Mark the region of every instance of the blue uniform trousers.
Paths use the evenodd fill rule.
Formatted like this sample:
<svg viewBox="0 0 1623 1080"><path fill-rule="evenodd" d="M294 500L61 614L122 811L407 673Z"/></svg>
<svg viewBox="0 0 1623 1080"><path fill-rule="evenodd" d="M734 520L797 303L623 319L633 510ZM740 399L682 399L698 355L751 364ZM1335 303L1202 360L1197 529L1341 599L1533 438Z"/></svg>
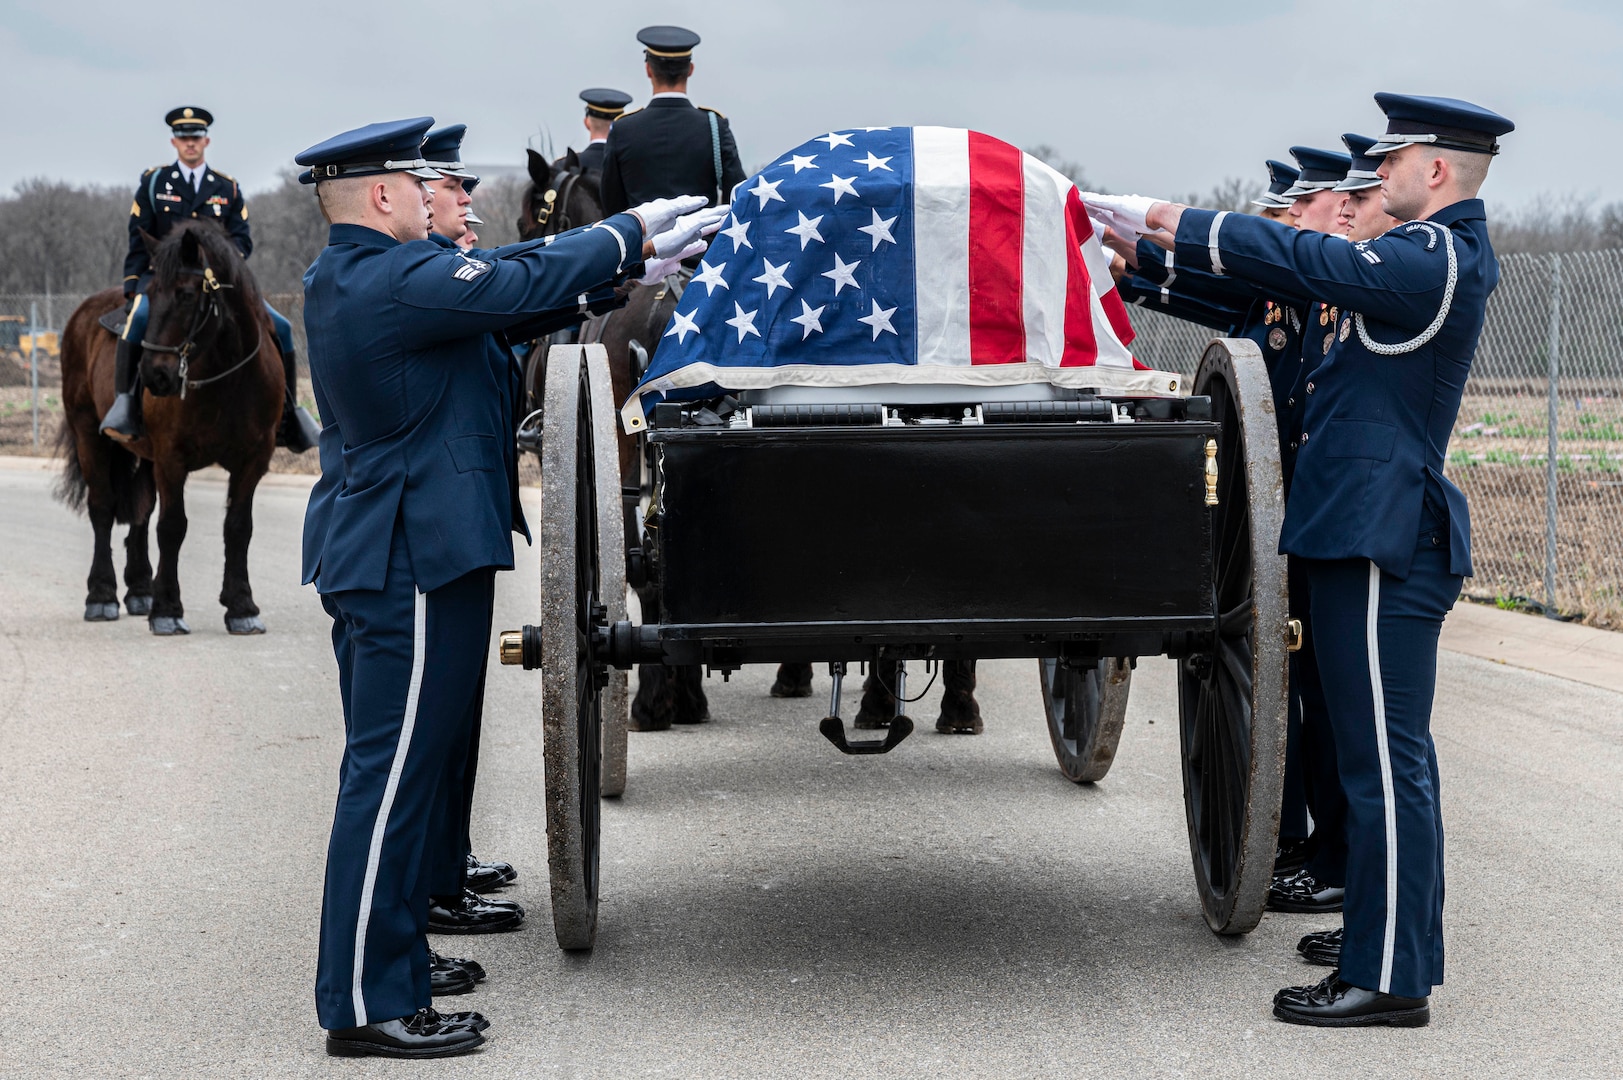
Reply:
<svg viewBox="0 0 1623 1080"><path fill-rule="evenodd" d="M482 663L469 702L463 729L466 737L448 754L445 764L445 778L430 826L429 850L432 854L428 870L427 891L430 896L457 897L465 886L467 857L471 850L471 810L477 771L485 681L488 665ZM493 608L493 590L481 626L482 655L487 657Z"/></svg>
<svg viewBox="0 0 1623 1080"><path fill-rule="evenodd" d="M345 720L346 742L327 863L316 989L319 1022L330 1030L406 1016L431 1003L426 939L431 825L457 751L467 746L470 705L483 671L493 592L494 568L478 569L427 593L417 592L402 525L396 521L384 589L325 593L322 603L334 618L333 640Z"/></svg>
<svg viewBox="0 0 1623 1080"><path fill-rule="evenodd" d="M1334 735L1319 666L1315 628L1312 618L1311 584L1306 562L1292 555L1288 559L1291 614L1304 624L1303 648L1291 655L1291 677L1290 711L1297 728L1294 732L1300 776L1300 796L1306 815L1311 815L1313 845L1305 868L1321 885L1344 886L1346 871L1346 802L1338 771Z"/></svg>
<svg viewBox="0 0 1623 1080"><path fill-rule="evenodd" d="M1447 527L1426 522L1408 578L1398 580L1365 559L1306 560L1320 671L1334 735L1338 771L1347 802L1347 866L1341 975L1356 987L1421 998L1443 981L1443 837L1436 756L1429 728L1436 678L1436 654L1442 621L1459 594L1463 578L1450 572Z"/></svg>

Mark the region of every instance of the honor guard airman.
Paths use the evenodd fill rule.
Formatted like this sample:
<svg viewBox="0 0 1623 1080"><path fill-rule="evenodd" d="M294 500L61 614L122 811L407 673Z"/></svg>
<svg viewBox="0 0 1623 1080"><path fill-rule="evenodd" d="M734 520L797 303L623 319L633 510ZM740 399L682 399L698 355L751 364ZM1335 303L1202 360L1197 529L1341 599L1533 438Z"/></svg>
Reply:
<svg viewBox="0 0 1623 1080"><path fill-rule="evenodd" d="M1379 158L1384 210L1405 223L1369 241L1292 233L1254 217L1199 210L1128 196L1106 203L1173 243L1180 261L1271 288L1308 288L1334 312L1325 356L1309 380L1293 489L1279 546L1306 563L1318 657L1347 807L1348 860L1343 929L1303 939L1303 955L1337 968L1318 985L1286 988L1275 995L1274 1015L1289 1022L1322 1026L1423 1025L1429 1021L1429 995L1443 980L1443 838L1437 760L1430 729L1439 630L1471 569L1469 513L1464 494L1443 475L1448 444L1498 271L1479 190L1511 120L1457 99L1382 93L1375 97L1388 119L1387 134L1366 153Z"/></svg>
<svg viewBox="0 0 1623 1080"><path fill-rule="evenodd" d="M246 205L236 180L205 163L209 127L215 119L208 110L195 106L174 108L165 117L178 158L174 162L149 168L142 175L134 195L128 224L129 242L123 286L129 312L117 349L115 365L115 400L101 424L102 432L123 443L143 437L141 395L135 392L148 313L144 293L151 276L151 258L146 239L161 240L177 222L189 219L212 220L226 230L245 259L253 250ZM297 404L295 351L290 322L266 302L265 306L273 321L284 368L286 395L276 443L299 453L315 446L319 430L312 418Z"/></svg>
<svg viewBox="0 0 1623 1080"><path fill-rule="evenodd" d="M421 150L431 117L372 125L336 136L295 157L331 225L327 246L305 274L305 315L314 392L326 424L321 433L322 476L312 490L305 520L303 580L315 584L332 622L347 737L327 861L316 988L317 1011L330 1055L428 1057L463 1053L483 1043L487 1022L476 1013L439 1014L430 1005L437 984L428 943L429 890L445 848L429 846L462 805L442 795L454 781L456 755L465 753L487 651L495 569L512 568L512 531L528 536L517 496L511 360L492 351L491 335L576 303L644 268L645 258L690 255L721 212L697 211L702 199L657 202L556 237L492 252L465 252L430 239L433 196L421 181L438 179ZM484 974L469 968L461 988Z"/></svg>
<svg viewBox="0 0 1623 1080"><path fill-rule="evenodd" d="M611 88L591 88L582 91L579 96L586 106L583 123L590 140L578 157L584 172L600 177L604 167L605 153L611 125L621 117L632 100L631 94Z"/></svg>
<svg viewBox="0 0 1623 1080"><path fill-rule="evenodd" d="M684 195L704 195L710 204L727 203L734 187L746 179L727 118L711 108L696 107L687 95L687 81L693 70L692 51L700 42L699 35L678 26L650 26L636 35L645 50L645 68L652 87L652 97L642 109L625 113L613 122L605 146L601 188L603 210L611 214L641 202Z"/></svg>
<svg viewBox="0 0 1623 1080"><path fill-rule="evenodd" d="M1341 218L1348 238L1353 241L1371 240L1404 223L1384 212L1382 206L1381 181L1377 171L1381 161L1380 157L1370 155L1369 150L1379 140L1349 132L1342 137L1353 162L1344 180L1335 190L1347 196L1341 212Z"/></svg>

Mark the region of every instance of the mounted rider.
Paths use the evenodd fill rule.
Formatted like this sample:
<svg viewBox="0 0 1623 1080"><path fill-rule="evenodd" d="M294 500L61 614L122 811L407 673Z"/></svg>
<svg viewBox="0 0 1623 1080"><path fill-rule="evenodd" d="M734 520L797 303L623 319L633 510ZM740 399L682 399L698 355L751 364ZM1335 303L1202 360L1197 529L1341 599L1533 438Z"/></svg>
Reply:
<svg viewBox="0 0 1623 1080"><path fill-rule="evenodd" d="M209 127L215 119L208 110L194 106L174 108L166 116L178 158L172 163L154 166L143 172L132 202L129 221L129 244L123 286L129 313L117 349L115 371L115 399L99 429L120 443L142 438L141 395L135 392L140 368L141 348L149 313L144 294L153 272L147 240L161 240L178 222L190 219L214 220L228 233L245 259L253 248L245 200L235 179L205 163ZM289 320L265 303L274 324L283 361L286 396L276 443L299 453L315 447L320 427L297 403L295 349Z"/></svg>
<svg viewBox="0 0 1623 1080"><path fill-rule="evenodd" d="M599 87L582 90L579 96L586 106L582 123L589 136L589 144L577 155L583 171L600 176L603 171L607 142L612 124L624 114L632 99L631 95L617 89Z"/></svg>
<svg viewBox="0 0 1623 1080"><path fill-rule="evenodd" d="M650 199L703 194L712 205L727 202L733 188L746 179L727 118L712 108L696 107L687 95L687 82L693 71L692 49L700 43L699 35L679 26L648 26L636 36L645 49L645 67L653 93L645 108L625 113L612 122L605 147L601 187L603 211L611 215Z"/></svg>

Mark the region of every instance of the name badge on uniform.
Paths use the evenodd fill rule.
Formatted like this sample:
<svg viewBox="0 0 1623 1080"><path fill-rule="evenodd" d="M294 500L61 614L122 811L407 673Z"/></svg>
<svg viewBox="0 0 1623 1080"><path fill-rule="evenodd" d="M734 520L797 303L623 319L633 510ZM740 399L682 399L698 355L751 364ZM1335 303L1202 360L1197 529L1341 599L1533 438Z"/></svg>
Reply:
<svg viewBox="0 0 1623 1080"><path fill-rule="evenodd" d="M465 255L460 255L463 265L457 267L453 272L453 277L466 282L474 280L491 269L491 263L471 258Z"/></svg>

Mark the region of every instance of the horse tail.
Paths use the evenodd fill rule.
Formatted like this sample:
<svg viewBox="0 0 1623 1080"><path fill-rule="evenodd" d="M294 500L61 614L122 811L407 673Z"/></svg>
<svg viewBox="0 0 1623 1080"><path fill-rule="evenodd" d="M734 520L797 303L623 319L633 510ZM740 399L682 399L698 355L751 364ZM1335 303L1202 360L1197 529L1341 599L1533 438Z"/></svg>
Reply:
<svg viewBox="0 0 1623 1080"><path fill-rule="evenodd" d="M54 497L76 513L82 513L85 509L89 488L78 456L76 436L72 424L65 421L58 426L55 453L64 459L62 473L54 490Z"/></svg>

